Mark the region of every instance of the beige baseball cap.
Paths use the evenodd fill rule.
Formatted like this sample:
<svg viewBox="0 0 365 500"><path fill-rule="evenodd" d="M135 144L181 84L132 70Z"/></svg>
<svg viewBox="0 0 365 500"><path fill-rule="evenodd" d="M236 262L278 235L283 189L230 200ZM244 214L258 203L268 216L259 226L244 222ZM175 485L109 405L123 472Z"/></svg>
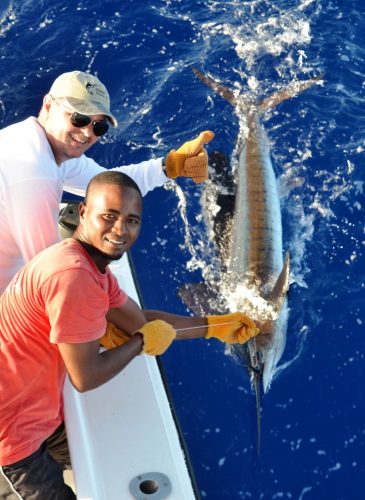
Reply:
<svg viewBox="0 0 365 500"><path fill-rule="evenodd" d="M110 111L110 100L108 92L106 88L97 77L87 73L79 71L73 71L61 74L53 83L49 93L54 98L59 98L63 100L64 104L72 110L88 116L100 114L104 115L108 117L113 127L117 127L118 123L115 117Z"/></svg>

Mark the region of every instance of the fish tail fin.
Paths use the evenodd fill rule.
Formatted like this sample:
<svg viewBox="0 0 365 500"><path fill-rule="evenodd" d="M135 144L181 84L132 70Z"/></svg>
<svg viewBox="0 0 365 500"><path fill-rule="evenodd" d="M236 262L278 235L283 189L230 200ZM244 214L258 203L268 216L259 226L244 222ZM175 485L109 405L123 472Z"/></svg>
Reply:
<svg viewBox="0 0 365 500"><path fill-rule="evenodd" d="M262 100L258 105L259 110L263 112L272 109L284 101L294 97L316 84L322 84L324 80L322 75L303 81L296 81L284 89L273 93L272 95ZM197 77L208 87L216 93L228 101L231 105L236 106L238 101L238 94L228 88L212 78L204 74L199 70L193 66L192 70ZM246 104L249 105L251 101L247 100ZM239 99L243 99L242 94Z"/></svg>
<svg viewBox="0 0 365 500"><path fill-rule="evenodd" d="M260 111L266 111L275 107L285 100L295 97L300 93L308 89L314 85L323 83L323 75L304 81L297 81L285 89L274 93L270 96L262 100L259 106Z"/></svg>
<svg viewBox="0 0 365 500"><path fill-rule="evenodd" d="M208 87L216 93L228 101L232 106L236 106L237 102L237 98L233 91L224 86L212 78L204 74L193 66L192 70L197 77Z"/></svg>

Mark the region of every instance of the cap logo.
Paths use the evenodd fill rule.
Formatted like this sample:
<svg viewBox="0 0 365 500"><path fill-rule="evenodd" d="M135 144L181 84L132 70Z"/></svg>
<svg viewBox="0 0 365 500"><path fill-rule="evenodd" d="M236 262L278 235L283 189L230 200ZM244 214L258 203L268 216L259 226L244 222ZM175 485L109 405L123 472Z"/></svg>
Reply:
<svg viewBox="0 0 365 500"><path fill-rule="evenodd" d="M87 84L86 82L86 87L85 87L88 93L93 96L94 95L96 94L102 97L106 96L105 95L105 93L97 84L93 84L89 82Z"/></svg>
<svg viewBox="0 0 365 500"><path fill-rule="evenodd" d="M86 86L86 90L87 90L89 94L94 95L94 90L95 84L87 83Z"/></svg>

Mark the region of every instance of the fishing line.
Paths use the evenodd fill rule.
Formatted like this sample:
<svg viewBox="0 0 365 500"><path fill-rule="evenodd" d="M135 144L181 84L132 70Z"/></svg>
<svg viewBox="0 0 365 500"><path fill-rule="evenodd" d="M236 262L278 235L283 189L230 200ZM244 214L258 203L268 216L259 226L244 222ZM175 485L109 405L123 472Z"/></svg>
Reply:
<svg viewBox="0 0 365 500"><path fill-rule="evenodd" d="M186 331L195 329L207 327L209 325L201 325L199 326L188 327L186 328L175 329L176 332ZM226 325L234 324L238 322L236 321L232 322L227 322L215 324L209 324L210 327ZM241 325L244 326L246 325Z"/></svg>

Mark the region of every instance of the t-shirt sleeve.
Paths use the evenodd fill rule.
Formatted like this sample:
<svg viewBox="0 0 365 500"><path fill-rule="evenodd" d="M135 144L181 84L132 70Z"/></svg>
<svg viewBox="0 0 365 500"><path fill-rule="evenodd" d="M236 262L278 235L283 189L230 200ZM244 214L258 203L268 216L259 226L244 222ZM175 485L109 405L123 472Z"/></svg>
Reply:
<svg viewBox="0 0 365 500"><path fill-rule="evenodd" d="M109 299L109 308L114 308L119 307L125 304L128 300L128 296L120 287L117 279L113 273L107 268L108 277Z"/></svg>
<svg viewBox="0 0 365 500"><path fill-rule="evenodd" d="M86 269L68 269L58 273L49 278L42 286L41 292L50 324L50 343L57 343L65 342L74 343L90 342L99 338L106 332L106 314L110 307L117 307L113 304L119 304L125 300L123 292L119 294L114 280L108 280L108 290L104 290L93 276Z"/></svg>

